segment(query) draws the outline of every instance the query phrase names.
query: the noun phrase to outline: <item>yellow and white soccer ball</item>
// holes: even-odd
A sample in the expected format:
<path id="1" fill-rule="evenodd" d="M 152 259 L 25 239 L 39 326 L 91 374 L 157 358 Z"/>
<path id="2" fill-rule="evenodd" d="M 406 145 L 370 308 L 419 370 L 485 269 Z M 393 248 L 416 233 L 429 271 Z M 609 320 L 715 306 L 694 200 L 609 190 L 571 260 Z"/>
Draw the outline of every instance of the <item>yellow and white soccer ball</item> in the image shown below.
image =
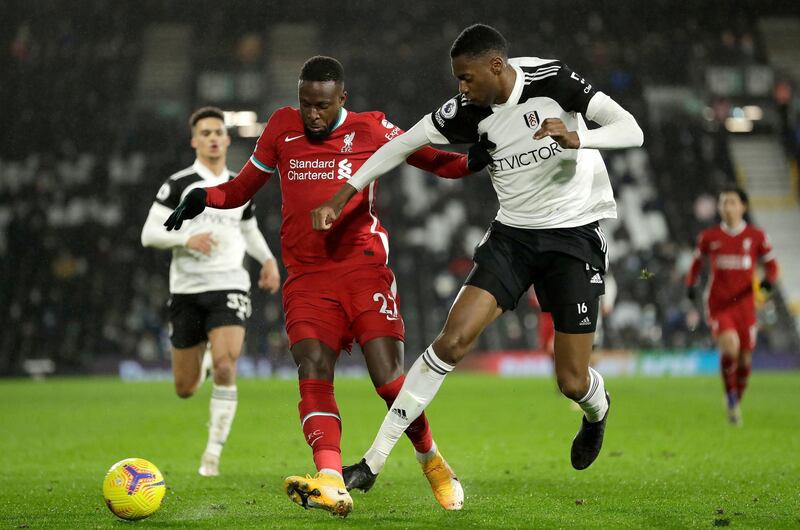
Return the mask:
<path id="1" fill-rule="evenodd" d="M 103 482 L 103 493 L 106 504 L 111 511 L 120 518 L 131 520 L 141 519 L 147 517 L 159 509 L 166 490 L 164 478 L 159 470 L 153 463 L 141 458 L 128 458 L 115 463 L 109 470 Z"/>

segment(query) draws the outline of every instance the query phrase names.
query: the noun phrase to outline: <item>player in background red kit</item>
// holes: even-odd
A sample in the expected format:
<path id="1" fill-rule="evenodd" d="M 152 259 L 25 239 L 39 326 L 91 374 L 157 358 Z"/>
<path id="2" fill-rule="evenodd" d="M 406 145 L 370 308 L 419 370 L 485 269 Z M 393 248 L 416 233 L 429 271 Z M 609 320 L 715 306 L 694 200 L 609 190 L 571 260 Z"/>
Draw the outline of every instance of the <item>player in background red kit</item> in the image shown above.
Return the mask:
<path id="1" fill-rule="evenodd" d="M 379 147 L 404 132 L 389 122 L 381 112 L 352 113 L 346 110 L 342 65 L 333 58 L 316 56 L 305 62 L 299 80 L 299 109 L 288 107 L 275 110 L 257 144 L 253 155 L 236 178 L 216 187 L 195 190 L 187 195 L 166 225 L 178 229 L 185 218 L 195 217 L 204 207 L 231 208 L 248 201 L 273 173 L 279 174 L 282 200 L 281 248 L 288 276 L 283 289 L 283 303 L 292 355 L 298 367 L 300 394 L 299 413 L 305 438 L 311 448 L 318 473 L 313 477 L 290 476 L 284 483 L 289 498 L 306 508 L 322 508 L 344 517 L 352 510 L 352 500 L 346 488 L 348 469 L 342 469 L 340 449 L 341 419 L 334 395 L 334 367 L 341 349 L 349 350 L 354 339 L 361 345 L 370 376 L 378 394 L 391 406 L 404 381 L 403 358 L 404 325 L 399 312 L 395 278 L 388 266 L 388 234 L 377 218 L 374 205 L 376 186 L 371 184 L 349 203 L 336 229 L 325 233 L 312 230 L 309 211 L 336 191 Z M 406 430 L 438 502 L 446 509 L 461 509 L 464 492 L 452 470 L 436 448 L 426 417 L 422 416 Z M 426 148 L 409 155 L 407 163 L 445 178 L 460 178 L 486 166 L 463 155 Z"/>
<path id="2" fill-rule="evenodd" d="M 709 258 L 711 271 L 705 294 L 707 320 L 719 348 L 721 360 L 721 372 L 727 400 L 728 418 L 731 424 L 741 427 L 742 419 L 739 405 L 747 385 L 751 369 L 751 354 L 755 344 L 757 329 L 754 290 L 755 267 L 758 260 L 762 262 L 765 275 L 759 288 L 769 293 L 777 279 L 778 267 L 768 239 L 763 231 L 747 223 L 744 218 L 748 205 L 747 193 L 736 187 L 723 189 L 719 196 L 718 209 L 722 221 L 720 225 L 702 231 L 699 236 L 694 256 L 685 281 L 690 299 L 694 299 L 694 287 L 702 268 L 704 256 Z"/>

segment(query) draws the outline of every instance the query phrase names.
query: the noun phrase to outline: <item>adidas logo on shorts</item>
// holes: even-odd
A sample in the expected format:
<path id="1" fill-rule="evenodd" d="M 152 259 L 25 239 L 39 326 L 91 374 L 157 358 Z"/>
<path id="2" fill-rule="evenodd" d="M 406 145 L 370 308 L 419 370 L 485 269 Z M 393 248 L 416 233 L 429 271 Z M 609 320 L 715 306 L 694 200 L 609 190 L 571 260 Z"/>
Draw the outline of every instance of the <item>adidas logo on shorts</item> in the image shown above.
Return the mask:
<path id="1" fill-rule="evenodd" d="M 595 284 L 602 284 L 603 280 L 600 274 L 599 273 L 595 273 L 593 277 L 590 279 L 590 283 Z"/>
<path id="2" fill-rule="evenodd" d="M 584 326 L 591 325 L 592 323 L 589 317 L 585 317 L 579 324 L 580 326 Z"/>

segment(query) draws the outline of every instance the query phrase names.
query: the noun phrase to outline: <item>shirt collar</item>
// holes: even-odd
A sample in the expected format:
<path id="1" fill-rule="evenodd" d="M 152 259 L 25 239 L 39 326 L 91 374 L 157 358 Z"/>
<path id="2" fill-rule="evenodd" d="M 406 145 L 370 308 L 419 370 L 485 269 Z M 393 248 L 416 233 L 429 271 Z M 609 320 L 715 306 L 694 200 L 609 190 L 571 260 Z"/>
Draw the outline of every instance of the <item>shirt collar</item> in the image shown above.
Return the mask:
<path id="1" fill-rule="evenodd" d="M 724 232 L 728 235 L 732 236 L 736 236 L 743 232 L 747 225 L 747 224 L 744 220 L 736 227 L 731 227 L 724 222 L 721 222 L 720 226 L 723 232 Z"/>
<path id="2" fill-rule="evenodd" d="M 339 115 L 335 124 L 331 131 L 332 132 L 338 128 L 346 120 L 348 113 L 348 112 L 344 107 L 340 107 Z"/>
<path id="3" fill-rule="evenodd" d="M 525 76 L 520 67 L 516 65 L 512 64 L 510 66 L 514 69 L 516 76 L 515 83 L 511 93 L 508 99 L 505 103 L 492 105 L 492 109 L 495 110 L 504 108 L 516 105 L 519 101 L 524 87 Z"/>
<path id="4" fill-rule="evenodd" d="M 226 167 L 224 168 L 221 174 L 217 175 L 214 174 L 211 169 L 210 169 L 199 161 L 199 159 L 196 159 L 193 165 L 193 169 L 205 180 L 220 180 L 222 179 L 227 180 L 230 176 L 230 170 Z"/>

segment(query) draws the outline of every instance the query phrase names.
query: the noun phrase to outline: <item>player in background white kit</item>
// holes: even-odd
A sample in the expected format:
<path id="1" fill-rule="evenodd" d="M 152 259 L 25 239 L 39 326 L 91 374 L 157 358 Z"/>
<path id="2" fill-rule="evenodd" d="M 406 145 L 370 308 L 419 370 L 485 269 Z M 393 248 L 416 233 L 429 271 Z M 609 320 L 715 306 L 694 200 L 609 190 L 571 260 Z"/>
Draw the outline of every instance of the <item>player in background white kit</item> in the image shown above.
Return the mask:
<path id="1" fill-rule="evenodd" d="M 230 141 L 221 109 L 205 107 L 194 112 L 190 118 L 191 144 L 198 156 L 193 165 L 169 177 L 159 190 L 143 228 L 141 239 L 143 246 L 172 250 L 172 259 L 170 269 L 170 337 L 172 345 L 172 366 L 176 393 L 181 399 L 192 396 L 202 381 L 204 370 L 201 366 L 204 352 L 209 345 L 213 362 L 213 387 L 210 408 L 208 443 L 201 460 L 199 473 L 204 476 L 219 475 L 219 462 L 223 446 L 228 437 L 237 408 L 236 363 L 241 351 L 245 335 L 245 323 L 251 312 L 249 293 L 250 277 L 243 265 L 245 251 L 261 265 L 258 286 L 274 294 L 279 288 L 281 279 L 276 261 L 257 225 L 252 202 L 230 210 L 206 209 L 204 213 L 187 223 L 188 230 L 168 232 L 163 224 L 185 195 L 194 188 L 213 186 L 234 178 L 226 166 L 226 154 Z"/>
<path id="2" fill-rule="evenodd" d="M 475 252 L 475 265 L 452 307 L 441 333 L 408 371 L 406 380 L 364 459 L 349 469 L 349 487 L 371 486 L 404 428 L 431 402 L 447 374 L 466 355 L 484 329 L 504 311 L 513 309 L 532 283 L 543 310 L 552 313 L 555 330 L 555 372 L 561 393 L 578 403 L 585 415 L 571 446 L 571 463 L 575 469 L 585 469 L 598 457 L 602 444 L 610 401 L 600 374 L 588 366 L 607 266 L 607 243 L 597 221 L 616 217 L 616 207 L 606 168 L 598 149 L 640 147 L 644 136 L 634 117 L 560 61 L 530 57 L 508 59 L 506 39 L 492 27 L 478 24 L 466 28 L 454 42 L 450 55 L 454 76 L 459 80 L 459 93 L 406 132 L 379 149 L 329 201 L 312 211 L 312 224 L 318 230 L 328 230 L 352 195 L 401 162 L 406 155 L 427 144 L 472 143 L 470 157 L 485 156 L 500 206 L 496 219 Z M 601 125 L 589 131 L 581 115 Z"/>

